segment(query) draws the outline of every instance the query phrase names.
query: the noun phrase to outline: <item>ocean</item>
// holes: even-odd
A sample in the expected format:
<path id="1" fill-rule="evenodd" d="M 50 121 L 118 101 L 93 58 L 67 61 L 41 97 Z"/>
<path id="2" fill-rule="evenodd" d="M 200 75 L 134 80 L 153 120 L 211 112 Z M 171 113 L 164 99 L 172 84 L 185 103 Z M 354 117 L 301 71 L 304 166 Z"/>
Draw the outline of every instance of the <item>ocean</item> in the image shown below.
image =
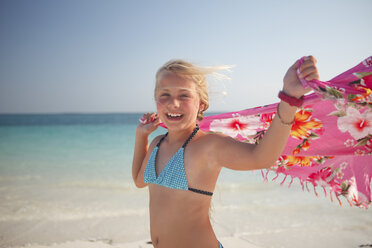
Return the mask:
<path id="1" fill-rule="evenodd" d="M 136 128 L 141 113 L 122 114 L 0 114 L 0 247 L 8 247 L 32 244 L 51 244 L 77 240 L 108 240 L 112 243 L 123 243 L 149 239 L 148 193 L 146 189 L 137 189 L 132 182 L 131 173 L 131 165 Z M 218 180 L 211 210 L 211 218 L 217 237 L 232 237 L 241 239 L 261 247 L 356 247 L 372 243 L 372 211 L 350 207 L 345 200 L 342 207 L 325 196 L 315 197 L 313 192 L 303 192 L 298 182 L 294 182 L 292 187 L 280 186 L 281 179 L 276 182 L 263 182 L 260 171 L 250 172 L 234 171 L 223 169 Z M 151 135 L 150 139 L 167 131 L 160 127 Z"/>
<path id="2" fill-rule="evenodd" d="M 13 177 L 43 177 L 43 180 L 63 181 L 74 180 L 103 180 L 108 178 L 123 181 L 129 181 L 131 160 L 133 149 L 135 128 L 139 118 L 140 114 L 52 114 L 48 115 L 0 115 L 0 148 L 1 152 L 0 159 L 2 176 Z"/>

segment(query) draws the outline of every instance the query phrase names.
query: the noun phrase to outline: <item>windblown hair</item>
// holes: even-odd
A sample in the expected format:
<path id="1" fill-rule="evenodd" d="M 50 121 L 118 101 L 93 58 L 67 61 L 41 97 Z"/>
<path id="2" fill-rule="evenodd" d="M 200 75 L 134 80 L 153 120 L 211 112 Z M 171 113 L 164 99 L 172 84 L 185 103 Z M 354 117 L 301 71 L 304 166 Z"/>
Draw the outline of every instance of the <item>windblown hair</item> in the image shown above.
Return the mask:
<path id="1" fill-rule="evenodd" d="M 197 87 L 196 87 L 200 100 L 204 104 L 204 108 L 198 112 L 197 118 L 200 122 L 204 117 L 204 111 L 208 110 L 209 104 L 209 98 L 207 84 L 207 80 L 206 76 L 211 75 L 217 78 L 221 78 L 230 79 L 224 75 L 216 72 L 222 70 L 227 70 L 231 68 L 231 66 L 198 66 L 189 62 L 178 59 L 170 60 L 161 67 L 159 69 L 156 74 L 155 98 L 156 98 L 156 94 L 158 82 L 159 82 L 161 73 L 165 71 L 173 72 L 179 76 L 189 78 L 195 82 Z"/>

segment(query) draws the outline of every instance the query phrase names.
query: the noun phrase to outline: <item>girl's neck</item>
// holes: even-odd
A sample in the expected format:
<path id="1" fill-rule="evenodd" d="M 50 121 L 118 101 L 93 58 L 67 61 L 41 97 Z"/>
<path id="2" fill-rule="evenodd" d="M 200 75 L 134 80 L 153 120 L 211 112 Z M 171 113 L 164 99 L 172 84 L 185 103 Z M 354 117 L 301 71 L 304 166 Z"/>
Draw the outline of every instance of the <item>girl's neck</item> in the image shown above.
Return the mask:
<path id="1" fill-rule="evenodd" d="M 168 130 L 167 141 L 170 144 L 182 143 L 186 141 L 186 140 L 194 130 L 196 126 L 196 124 L 192 126 L 191 126 L 188 128 L 181 130 Z"/>

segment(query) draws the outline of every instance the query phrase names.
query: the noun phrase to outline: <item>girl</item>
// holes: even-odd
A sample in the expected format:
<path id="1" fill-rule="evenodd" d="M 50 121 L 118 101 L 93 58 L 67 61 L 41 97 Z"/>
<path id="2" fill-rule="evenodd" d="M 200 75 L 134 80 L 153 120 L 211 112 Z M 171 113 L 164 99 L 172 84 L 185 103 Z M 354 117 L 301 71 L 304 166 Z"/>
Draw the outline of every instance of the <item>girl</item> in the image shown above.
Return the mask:
<path id="1" fill-rule="evenodd" d="M 135 148 L 132 169 L 132 175 L 136 186 L 140 188 L 148 186 L 150 195 L 150 225 L 152 244 L 157 248 L 213 248 L 222 247 L 215 235 L 209 219 L 209 210 L 211 199 L 220 170 L 224 167 L 235 170 L 251 170 L 267 168 L 273 165 L 282 152 L 290 133 L 291 127 L 297 108 L 301 104 L 302 96 L 310 90 L 304 88 L 299 80 L 304 77 L 308 81 L 319 78 L 314 57 L 308 56 L 300 67 L 297 75 L 298 63 L 293 64 L 286 73 L 282 90 L 278 96 L 283 100 L 279 103 L 276 116 L 258 145 L 240 142 L 222 134 L 206 133 L 198 129 L 198 121 L 202 120 L 204 111 L 209 107 L 206 85 L 206 75 L 222 68 L 200 67 L 181 60 L 174 60 L 167 63 L 159 69 L 156 75 L 155 100 L 157 107 L 157 113 L 145 113 L 136 130 Z M 148 146 L 148 137 L 158 126 L 160 121 L 166 125 L 169 133 L 156 137 Z"/>

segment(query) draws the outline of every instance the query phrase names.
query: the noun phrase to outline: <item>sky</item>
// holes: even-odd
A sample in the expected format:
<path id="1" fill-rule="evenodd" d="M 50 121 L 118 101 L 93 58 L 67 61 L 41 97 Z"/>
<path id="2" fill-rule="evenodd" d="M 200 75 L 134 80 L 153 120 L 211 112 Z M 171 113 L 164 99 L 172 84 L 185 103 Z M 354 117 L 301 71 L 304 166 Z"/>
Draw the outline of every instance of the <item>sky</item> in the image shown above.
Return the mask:
<path id="1" fill-rule="evenodd" d="M 289 1 L 209 0 L 200 1 L 100 0 L 0 0 L 0 113 L 92 113 L 147 112 L 156 110 L 153 95 L 156 70 L 170 59 L 179 58 L 201 65 L 235 65 L 227 74 L 231 81 L 210 81 L 210 112 L 236 111 L 279 101 L 276 94 L 282 87 L 282 80 L 286 71 L 296 60 L 305 55 L 312 55 L 318 59 L 318 69 L 321 80 L 328 80 L 357 64 L 372 54 L 371 10 L 372 0 Z"/>

